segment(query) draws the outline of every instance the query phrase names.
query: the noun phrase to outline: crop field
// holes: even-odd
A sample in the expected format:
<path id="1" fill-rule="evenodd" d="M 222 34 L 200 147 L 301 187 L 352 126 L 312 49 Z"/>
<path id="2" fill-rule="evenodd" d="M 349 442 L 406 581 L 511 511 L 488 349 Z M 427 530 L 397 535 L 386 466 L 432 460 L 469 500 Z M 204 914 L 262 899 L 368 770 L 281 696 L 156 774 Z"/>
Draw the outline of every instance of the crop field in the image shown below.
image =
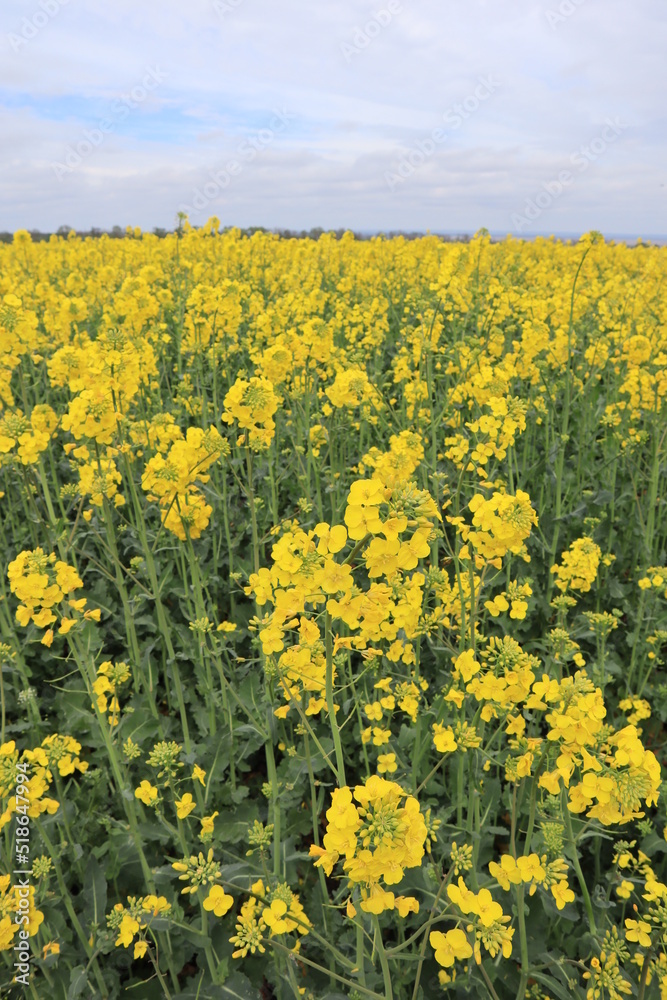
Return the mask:
<path id="1" fill-rule="evenodd" d="M 351 1000 L 667 998 L 667 810 L 662 790 L 667 718 L 667 248 L 609 243 L 593 232 L 577 242 L 492 240 L 484 230 L 467 243 L 325 234 L 316 240 L 223 231 L 215 218 L 199 230 L 186 223 L 163 239 L 130 229 L 123 239 L 60 237 L 37 243 L 23 230 L 0 249 L 0 996 L 36 1000 Z"/>

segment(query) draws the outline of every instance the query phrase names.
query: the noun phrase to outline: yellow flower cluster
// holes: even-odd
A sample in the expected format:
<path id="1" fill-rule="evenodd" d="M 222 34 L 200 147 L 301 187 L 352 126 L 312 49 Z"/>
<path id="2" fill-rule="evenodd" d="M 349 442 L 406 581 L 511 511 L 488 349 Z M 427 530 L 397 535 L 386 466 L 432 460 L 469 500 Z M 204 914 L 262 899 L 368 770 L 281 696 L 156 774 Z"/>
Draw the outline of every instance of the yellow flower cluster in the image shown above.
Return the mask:
<path id="1" fill-rule="evenodd" d="M 472 929 L 475 936 L 473 951 L 477 963 L 481 963 L 481 945 L 493 958 L 500 952 L 506 959 L 512 955 L 512 941 L 514 934 L 514 928 L 508 927 L 511 918 L 503 913 L 501 905 L 494 900 L 490 891 L 482 887 L 477 894 L 467 887 L 463 878 L 459 876 L 457 884 L 447 885 L 447 894 L 450 900 L 463 915 L 473 917 Z"/>
<path id="2" fill-rule="evenodd" d="M 75 440 L 94 441 L 98 445 L 111 445 L 115 433 L 121 421 L 130 417 L 141 388 L 148 388 L 157 373 L 157 362 L 151 338 L 130 331 L 127 316 L 122 330 L 113 325 L 114 317 L 108 316 L 102 330 L 94 339 L 86 333 L 79 333 L 76 343 L 67 343 L 68 337 L 60 338 L 66 342 L 52 354 L 47 363 L 51 383 L 54 387 L 67 386 L 73 396 L 61 422 L 62 429 L 71 433 Z M 124 309 L 122 292 L 116 302 L 116 308 Z"/>
<path id="3" fill-rule="evenodd" d="M 134 940 L 134 948 L 133 955 L 134 959 L 142 958 L 148 949 L 149 941 L 146 933 L 150 928 L 154 919 L 168 916 L 172 908 L 166 897 L 151 894 L 143 897 L 127 897 L 127 904 L 117 903 L 107 918 L 107 924 L 110 930 L 117 935 L 114 945 L 129 948 Z"/>
<path id="4" fill-rule="evenodd" d="M 370 381 L 365 368 L 353 367 L 337 373 L 332 385 L 326 389 L 326 394 L 333 407 L 340 409 L 346 409 L 379 410 L 382 405 L 381 397 Z"/>
<path id="5" fill-rule="evenodd" d="M 563 786 L 568 789 L 570 812 L 583 812 L 606 825 L 628 822 L 643 815 L 642 803 L 651 807 L 657 800 L 660 784 L 660 766 L 653 752 L 645 749 L 633 724 L 616 731 L 604 721 L 607 713 L 601 689 L 593 685 L 584 670 L 559 681 L 544 674 L 536 678 L 539 660 L 523 651 L 517 641 L 505 635 L 502 639 L 491 638 L 477 657 L 471 649 L 463 652 L 454 660 L 454 681 L 445 697 L 457 704 L 461 704 L 464 690 L 481 704 L 481 718 L 485 721 L 504 717 L 510 748 L 516 752 L 506 766 L 506 778 L 513 781 L 531 774 L 537 755 L 545 755 L 555 766 L 539 775 L 539 786 L 555 796 Z M 462 744 L 453 728 L 434 724 L 434 744 L 439 753 L 452 753 Z M 548 730 L 546 741 L 539 737 L 526 738 L 523 708 L 536 712 L 543 711 Z M 550 745 L 558 748 L 555 758 L 549 749 Z M 572 784 L 575 774 L 582 779 Z"/>
<path id="6" fill-rule="evenodd" d="M 122 481 L 122 477 L 116 465 L 114 457 L 117 453 L 116 449 L 107 448 L 105 457 L 101 457 L 91 460 L 89 449 L 84 445 L 72 449 L 72 455 L 81 462 L 78 467 L 79 483 L 79 492 L 81 496 L 90 496 L 90 501 L 93 506 L 102 507 L 105 497 L 113 501 L 116 507 L 122 506 L 125 502 L 124 495 L 118 492 L 118 486 Z M 66 444 L 65 451 L 70 447 Z"/>
<path id="7" fill-rule="evenodd" d="M 17 456 L 22 465 L 34 465 L 38 463 L 41 455 L 48 447 L 58 425 L 58 416 L 49 404 L 38 404 L 32 409 L 29 419 L 18 409 L 5 411 L 0 419 L 0 455 L 9 455 L 15 447 Z"/>
<path id="8" fill-rule="evenodd" d="M 455 525 L 464 543 L 459 554 L 460 558 L 466 560 L 475 557 L 476 565 L 480 567 L 486 562 L 500 569 L 502 557 L 509 552 L 527 557 L 525 553 L 525 541 L 529 535 L 532 527 L 538 523 L 537 515 L 531 505 L 529 495 L 519 489 L 515 495 L 495 491 L 488 500 L 481 493 L 474 496 L 468 506 L 473 515 L 472 525 L 468 525 L 462 517 L 447 517 L 448 522 Z"/>
<path id="9" fill-rule="evenodd" d="M 653 752 L 645 749 L 633 724 L 615 731 L 603 723 L 606 713 L 601 690 L 593 685 L 581 670 L 572 678 L 565 678 L 559 683 L 546 680 L 539 693 L 545 701 L 555 705 L 544 717 L 550 728 L 546 738 L 558 746 L 556 769 L 540 775 L 539 784 L 555 795 L 562 782 L 569 790 L 569 809 L 573 812 L 582 812 L 606 825 L 621 824 L 643 816 L 641 809 L 642 802 L 649 806 L 657 801 L 661 781 L 660 766 Z M 576 770 L 582 777 L 576 785 L 569 784 Z"/>
<path id="10" fill-rule="evenodd" d="M 626 714 L 628 723 L 632 725 L 636 725 L 641 721 L 651 717 L 651 707 L 649 703 L 646 699 L 635 697 L 629 697 L 619 701 L 619 709 Z"/>
<path id="11" fill-rule="evenodd" d="M 162 524 L 181 540 L 198 538 L 209 523 L 212 507 L 206 503 L 199 484 L 206 484 L 210 478 L 205 472 L 224 452 L 226 444 L 213 426 L 206 431 L 200 428 L 190 427 L 185 438 L 174 441 L 165 453 L 159 452 L 148 461 L 142 477 L 142 486 L 151 500 L 157 500 L 160 505 Z"/>
<path id="12" fill-rule="evenodd" d="M 569 549 L 562 553 L 562 562 L 553 566 L 550 571 L 556 576 L 556 585 L 561 591 L 574 590 L 584 593 L 589 591 L 597 575 L 600 561 L 602 557 L 601 548 L 589 537 L 585 536 L 572 542 Z"/>
<path id="13" fill-rule="evenodd" d="M 17 621 L 23 626 L 29 625 L 31 621 L 38 627 L 48 629 L 41 640 L 44 645 L 50 646 L 54 637 L 53 629 L 48 628 L 60 618 L 59 634 L 67 634 L 81 619 L 99 621 L 100 610 L 83 611 L 87 602 L 86 598 L 71 599 L 67 600 L 67 608 L 63 610 L 62 603 L 66 597 L 84 585 L 75 568 L 56 558 L 55 554 L 46 555 L 40 547 L 34 550 L 24 550 L 8 566 L 8 577 L 11 590 L 21 602 L 16 613 Z"/>
<path id="14" fill-rule="evenodd" d="M 489 862 L 489 872 L 503 890 L 508 891 L 511 885 L 526 884 L 530 886 L 529 894 L 533 895 L 538 884 L 550 889 L 558 909 L 562 910 L 567 903 L 575 901 L 575 894 L 569 887 L 566 875 L 567 865 L 561 858 L 547 864 L 547 855 L 539 856 L 535 853 L 514 858 L 509 853 L 502 856 L 500 864 L 493 862 Z"/>
<path id="15" fill-rule="evenodd" d="M 667 568 L 654 566 L 648 568 L 645 575 L 638 582 L 638 586 L 643 590 L 648 590 L 652 588 L 658 590 L 665 588 L 664 595 L 667 599 Z"/>
<path id="16" fill-rule="evenodd" d="M 484 606 L 491 616 L 495 618 L 508 611 L 510 619 L 519 620 L 525 619 L 528 608 L 528 600 L 532 595 L 533 591 L 529 583 L 519 584 L 511 581 L 508 589 L 495 595 L 493 599 L 485 601 Z"/>
<path id="17" fill-rule="evenodd" d="M 476 471 L 481 478 L 486 479 L 489 462 L 493 458 L 501 461 L 507 454 L 508 449 L 515 445 L 516 437 L 526 429 L 527 402 L 516 397 L 497 395 L 479 401 L 479 407 L 491 412 L 483 412 L 474 420 L 465 422 L 465 426 L 470 435 L 462 431 L 445 437 L 444 442 L 447 447 L 444 456 L 460 469 L 466 471 Z"/>
<path id="18" fill-rule="evenodd" d="M 97 668 L 97 677 L 93 684 L 93 691 L 96 696 L 96 705 L 99 712 L 104 713 L 108 712 L 108 721 L 111 726 L 118 725 L 120 717 L 120 705 L 118 699 L 118 689 L 130 679 L 131 675 L 130 669 L 126 663 L 120 662 L 115 664 L 110 661 L 105 661 Z"/>
<path id="19" fill-rule="evenodd" d="M 221 419 L 230 424 L 236 423 L 244 433 L 240 435 L 237 444 L 246 445 L 253 451 L 261 451 L 269 447 L 274 436 L 275 428 L 274 416 L 278 408 L 280 400 L 274 391 L 272 383 L 266 378 L 254 376 L 249 380 L 238 378 L 224 397 L 224 409 Z"/>
<path id="20" fill-rule="evenodd" d="M 377 914 L 396 909 L 401 917 L 417 911 L 418 903 L 411 897 L 396 896 L 384 887 L 399 884 L 406 869 L 419 866 L 424 855 L 427 832 L 426 825 L 417 800 L 402 789 L 399 784 L 371 774 L 364 784 L 356 786 L 353 792 L 349 787 L 337 788 L 332 795 L 332 803 L 326 815 L 328 824 L 321 848 L 311 844 L 310 853 L 318 867 L 322 867 L 329 876 L 340 857 L 344 858 L 343 868 L 351 885 L 359 885 L 361 889 L 361 910 Z"/>
<path id="21" fill-rule="evenodd" d="M 272 548 L 272 566 L 251 574 L 245 591 L 260 607 L 269 602 L 275 606 L 271 614 L 255 622 L 265 655 L 279 654 L 276 671 L 286 703 L 275 712 L 285 718 L 292 701 L 299 702 L 307 695 L 306 714 L 318 714 L 325 706 L 325 682 L 326 664 L 324 644 L 319 625 L 305 613 L 309 604 L 315 609 L 325 607 L 332 620 L 341 621 L 354 636 L 334 636 L 333 655 L 341 649 L 365 650 L 369 644 L 384 640 L 390 643 L 388 657 L 410 663 L 415 654 L 398 638 L 401 629 L 408 641 L 418 633 L 426 576 L 416 570 L 420 559 L 430 555 L 429 539 L 440 513 L 430 495 L 409 483 L 387 488 L 378 480 L 357 480 L 352 484 L 344 517 L 346 526 L 320 523 L 307 532 L 292 521 Z M 340 562 L 334 557 L 344 549 L 349 536 L 362 550 L 370 585 L 366 591 L 356 584 L 349 561 Z M 415 720 L 420 688 L 410 682 L 397 693 L 400 706 Z M 285 648 L 286 631 L 297 629 L 298 641 Z M 375 582 L 382 575 L 387 582 Z M 405 541 L 400 537 L 410 531 Z"/>
<path id="22" fill-rule="evenodd" d="M 64 777 L 72 775 L 77 771 L 84 773 L 88 768 L 88 763 L 80 760 L 81 744 L 71 736 L 56 734 L 52 734 L 44 739 L 38 748 L 24 751 L 23 758 L 29 762 L 33 768 L 37 777 L 44 778 L 50 783 L 53 779 L 52 770 L 57 769 L 60 776 Z"/>
<path id="23" fill-rule="evenodd" d="M 305 912 L 298 896 L 285 884 L 279 884 L 272 890 L 267 890 L 262 879 L 253 883 L 250 890 L 253 895 L 243 903 L 236 925 L 236 932 L 229 940 L 236 948 L 232 955 L 233 958 L 245 957 L 248 953 L 264 953 L 265 949 L 262 940 L 285 934 L 296 934 L 301 937 L 307 935 L 312 924 Z M 300 941 L 297 942 L 293 950 L 298 953 Z M 220 887 L 214 886 L 211 894 Z"/>
<path id="24" fill-rule="evenodd" d="M 77 772 L 85 773 L 90 765 L 80 759 L 81 744 L 72 737 L 55 733 L 45 738 L 40 746 L 19 754 L 14 740 L 0 745 L 0 799 L 2 806 L 0 817 L 0 830 L 9 823 L 19 810 L 30 818 L 37 818 L 43 814 L 53 815 L 59 810 L 59 802 L 47 794 L 54 779 L 54 771 L 61 777 L 73 777 Z M 19 761 L 27 766 L 22 783 L 23 791 L 19 797 L 16 790 L 18 767 Z"/>
<path id="25" fill-rule="evenodd" d="M 424 457 L 424 447 L 421 435 L 409 430 L 405 430 L 396 435 L 391 435 L 389 439 L 389 450 L 383 451 L 376 447 L 371 448 L 363 457 L 358 467 L 359 473 L 363 475 L 367 469 L 372 470 L 372 478 L 380 481 L 388 487 L 393 487 L 410 480 Z"/>

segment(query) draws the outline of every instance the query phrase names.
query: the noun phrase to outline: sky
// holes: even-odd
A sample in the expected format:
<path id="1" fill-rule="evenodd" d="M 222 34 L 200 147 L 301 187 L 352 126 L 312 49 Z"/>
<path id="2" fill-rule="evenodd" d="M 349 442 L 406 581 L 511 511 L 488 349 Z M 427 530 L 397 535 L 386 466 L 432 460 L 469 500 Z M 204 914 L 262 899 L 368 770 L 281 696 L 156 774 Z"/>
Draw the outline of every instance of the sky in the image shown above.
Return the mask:
<path id="1" fill-rule="evenodd" d="M 223 225 L 453 233 L 579 234 L 596 228 L 608 236 L 651 238 L 667 234 L 667 2 L 661 0 L 261 0 L 2 0 L 0 8 L 0 230 L 130 226 L 173 228 L 181 211 L 198 227 L 215 214 Z"/>

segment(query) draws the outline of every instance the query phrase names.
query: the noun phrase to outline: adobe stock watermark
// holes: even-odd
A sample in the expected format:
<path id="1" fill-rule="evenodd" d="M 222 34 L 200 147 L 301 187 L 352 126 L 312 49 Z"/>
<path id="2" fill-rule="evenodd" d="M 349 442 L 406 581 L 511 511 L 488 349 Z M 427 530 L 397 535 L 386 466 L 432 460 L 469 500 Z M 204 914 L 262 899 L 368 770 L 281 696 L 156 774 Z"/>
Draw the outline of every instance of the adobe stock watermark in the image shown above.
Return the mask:
<path id="1" fill-rule="evenodd" d="M 545 12 L 545 16 L 550 27 L 554 28 L 568 20 L 587 0 L 562 0 L 556 8 L 551 8 Z"/>
<path id="2" fill-rule="evenodd" d="M 246 1 L 244 0 L 213 0 L 213 9 L 215 10 L 219 17 L 223 18 L 237 9 Z"/>
<path id="3" fill-rule="evenodd" d="M 194 189 L 190 205 L 186 204 L 179 205 L 179 211 L 188 214 L 202 211 L 212 202 L 218 199 L 223 192 L 229 187 L 233 179 L 243 172 L 246 165 L 252 162 L 275 141 L 276 137 L 287 131 L 297 115 L 284 109 L 278 110 L 274 109 L 273 117 L 269 121 L 267 128 L 260 129 L 253 135 L 243 140 L 236 149 L 236 156 L 227 161 L 225 165 L 218 170 L 209 172 L 210 179 L 201 186 Z"/>
<path id="4" fill-rule="evenodd" d="M 15 783 L 15 868 L 12 873 L 22 877 L 15 880 L 13 887 L 16 901 L 16 923 L 18 927 L 18 942 L 14 945 L 15 959 L 14 966 L 15 972 L 13 981 L 27 987 L 31 984 L 31 952 L 29 942 L 30 904 L 32 868 L 30 839 L 31 833 L 29 779 L 29 764 L 18 762 Z"/>
<path id="5" fill-rule="evenodd" d="M 434 154 L 439 146 L 446 142 L 450 133 L 439 127 L 433 129 L 427 137 L 416 142 L 401 158 L 395 171 L 385 171 L 385 181 L 392 193 L 419 169 Z M 501 86 L 500 81 L 491 75 L 479 79 L 473 92 L 444 112 L 443 121 L 453 131 L 458 130 Z"/>
<path id="6" fill-rule="evenodd" d="M 71 0 L 39 0 L 38 7 L 30 16 L 24 16 L 19 30 L 8 34 L 8 41 L 13 50 L 17 53 L 40 33 L 57 15 L 63 6 L 67 5 Z"/>
<path id="7" fill-rule="evenodd" d="M 148 68 L 140 83 L 134 86 L 129 92 L 121 94 L 112 104 L 108 115 L 99 121 L 96 127 L 83 130 L 83 136 L 76 143 L 66 146 L 63 161 L 52 161 L 51 166 L 57 178 L 61 182 L 72 173 L 104 142 L 105 138 L 154 92 L 167 78 L 167 74 L 157 66 Z"/>
<path id="8" fill-rule="evenodd" d="M 340 42 L 340 49 L 346 62 L 350 64 L 353 58 L 368 48 L 371 43 L 392 21 L 397 15 L 403 12 L 402 0 L 389 0 L 385 8 L 380 9 L 374 14 L 362 26 L 356 25 L 353 31 L 351 42 Z"/>
<path id="9" fill-rule="evenodd" d="M 556 178 L 543 182 L 541 191 L 526 201 L 522 214 L 515 212 L 511 215 L 512 232 L 522 232 L 538 219 L 576 182 L 577 176 L 587 171 L 591 165 L 599 159 L 618 138 L 621 133 L 630 126 L 617 118 L 606 120 L 606 125 L 599 135 L 586 145 L 582 146 L 570 155 L 569 162 L 576 171 L 568 169 L 561 170 Z"/>

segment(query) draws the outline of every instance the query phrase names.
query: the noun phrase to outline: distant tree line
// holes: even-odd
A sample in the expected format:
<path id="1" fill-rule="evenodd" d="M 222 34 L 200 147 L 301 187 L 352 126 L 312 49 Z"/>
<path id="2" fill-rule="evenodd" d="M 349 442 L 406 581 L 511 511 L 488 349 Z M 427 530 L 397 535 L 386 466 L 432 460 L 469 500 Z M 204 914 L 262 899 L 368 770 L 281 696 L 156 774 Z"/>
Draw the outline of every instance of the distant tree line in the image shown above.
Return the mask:
<path id="1" fill-rule="evenodd" d="M 250 236 L 257 232 L 274 233 L 282 239 L 309 239 L 316 240 L 326 232 L 339 239 L 349 230 L 342 227 L 335 230 L 326 230 L 321 227 L 315 227 L 308 230 L 295 230 L 284 228 L 270 229 L 266 227 L 257 226 L 240 229 L 241 235 Z M 132 227 L 125 229 L 117 224 L 108 230 L 93 226 L 88 230 L 74 230 L 77 237 L 97 239 L 104 235 L 114 239 L 132 237 L 133 233 Z M 367 240 L 375 236 L 390 238 L 401 236 L 410 241 L 424 236 L 424 232 L 416 231 L 407 232 L 398 230 L 392 230 L 387 232 L 373 233 L 352 232 L 356 240 Z M 54 232 L 45 232 L 35 229 L 29 230 L 33 242 L 48 241 L 52 235 L 65 238 L 74 228 L 70 226 L 62 225 Z M 467 242 L 472 238 L 467 234 L 454 235 L 432 233 L 444 242 Z M 169 233 L 177 232 L 178 228 L 170 230 L 156 226 L 151 232 L 158 238 L 165 238 Z M 12 243 L 13 233 L 3 230 L 0 234 L 0 243 Z M 239 227 L 222 227 L 222 232 Z"/>

